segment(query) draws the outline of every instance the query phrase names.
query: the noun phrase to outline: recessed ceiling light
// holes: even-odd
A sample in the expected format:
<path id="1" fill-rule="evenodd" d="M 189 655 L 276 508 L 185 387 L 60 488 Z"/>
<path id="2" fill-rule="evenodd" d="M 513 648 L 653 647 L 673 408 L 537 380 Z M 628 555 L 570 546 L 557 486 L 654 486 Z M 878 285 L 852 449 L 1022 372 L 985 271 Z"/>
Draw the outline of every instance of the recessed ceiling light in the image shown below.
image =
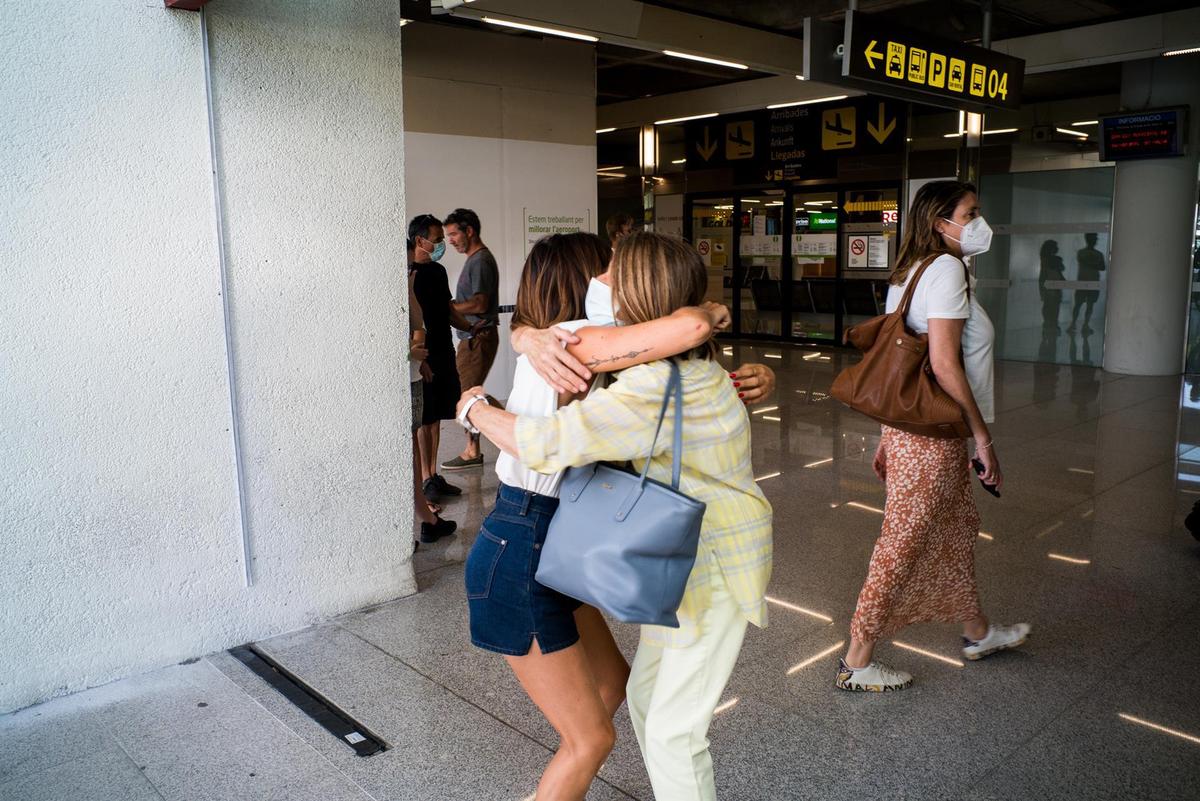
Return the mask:
<path id="1" fill-rule="evenodd" d="M 1060 133 L 1074 136 L 1086 139 L 1088 136 L 1087 132 L 1077 131 L 1065 128 L 1057 127 L 1055 130 Z"/>
<path id="2" fill-rule="evenodd" d="M 1191 54 L 1200 53 L 1200 47 L 1189 48 L 1167 51 L 1162 53 L 1163 57 L 1168 57 Z"/>
<path id="3" fill-rule="evenodd" d="M 1074 127 L 1083 127 L 1095 125 L 1098 125 L 1098 120 L 1087 120 L 1083 121 L 1077 121 L 1070 124 Z"/>
<path id="4" fill-rule="evenodd" d="M 613 132 L 617 130 L 615 127 L 609 127 L 607 128 L 597 129 L 595 134 L 603 134 Z"/>

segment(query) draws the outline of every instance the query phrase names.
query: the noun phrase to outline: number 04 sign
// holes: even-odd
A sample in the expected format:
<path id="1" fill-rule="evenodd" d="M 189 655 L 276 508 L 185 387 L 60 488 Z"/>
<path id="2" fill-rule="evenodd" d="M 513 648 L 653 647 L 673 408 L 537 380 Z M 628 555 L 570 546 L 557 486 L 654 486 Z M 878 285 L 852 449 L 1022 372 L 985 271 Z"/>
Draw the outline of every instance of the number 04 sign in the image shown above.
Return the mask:
<path id="1" fill-rule="evenodd" d="M 841 65 L 843 77 L 877 85 L 879 94 L 894 94 L 905 97 L 923 96 L 925 102 L 970 110 L 981 107 L 1019 108 L 1024 69 L 1024 61 L 997 52 L 894 27 L 854 12 L 847 12 Z"/>

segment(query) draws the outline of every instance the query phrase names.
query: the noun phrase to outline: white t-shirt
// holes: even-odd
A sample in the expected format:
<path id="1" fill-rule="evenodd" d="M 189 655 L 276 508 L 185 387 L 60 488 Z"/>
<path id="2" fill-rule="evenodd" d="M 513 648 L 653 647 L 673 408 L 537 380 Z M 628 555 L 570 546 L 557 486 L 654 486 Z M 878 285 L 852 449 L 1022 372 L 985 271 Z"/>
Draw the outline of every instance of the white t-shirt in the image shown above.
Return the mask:
<path id="1" fill-rule="evenodd" d="M 928 334 L 928 319 L 966 319 L 962 341 L 966 377 L 984 421 L 994 423 L 994 367 L 993 356 L 995 332 L 992 322 L 976 298 L 974 275 L 970 277 L 970 290 L 968 294 L 968 278 L 962 261 L 950 254 L 942 254 L 928 267 L 915 289 L 907 320 L 908 325 L 915 333 Z M 918 270 L 914 266 L 903 286 L 890 286 L 886 306 L 887 313 L 895 311 L 901 304 L 906 287 Z"/>
<path id="2" fill-rule="evenodd" d="M 585 309 L 588 320 L 594 325 L 609 326 L 616 324 L 612 287 L 596 278 L 592 278 L 589 283 L 585 304 Z"/>
<path id="3" fill-rule="evenodd" d="M 526 356 L 522 355 L 517 359 L 512 390 L 505 406 L 506 410 L 518 416 L 550 417 L 559 409 L 557 392 L 538 375 Z M 563 472 L 544 474 L 526 468 L 514 457 L 502 451 L 496 461 L 496 475 L 503 484 L 552 497 L 557 497 Z M 561 323 L 557 326 L 572 332 L 595 323 L 589 320 L 577 320 Z"/>

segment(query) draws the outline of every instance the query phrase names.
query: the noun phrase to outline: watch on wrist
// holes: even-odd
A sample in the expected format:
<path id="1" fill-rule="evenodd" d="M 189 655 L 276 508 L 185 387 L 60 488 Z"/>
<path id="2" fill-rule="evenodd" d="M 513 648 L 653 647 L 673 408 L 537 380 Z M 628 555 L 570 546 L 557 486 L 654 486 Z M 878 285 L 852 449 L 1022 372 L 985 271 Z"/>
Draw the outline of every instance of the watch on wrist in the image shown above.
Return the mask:
<path id="1" fill-rule="evenodd" d="M 472 407 L 477 403 L 481 401 L 486 405 L 490 405 L 490 403 L 485 395 L 477 394 L 470 398 L 463 408 L 459 416 L 458 421 L 469 433 L 477 435 L 481 433 L 477 428 L 470 423 L 469 418 L 469 413 Z"/>

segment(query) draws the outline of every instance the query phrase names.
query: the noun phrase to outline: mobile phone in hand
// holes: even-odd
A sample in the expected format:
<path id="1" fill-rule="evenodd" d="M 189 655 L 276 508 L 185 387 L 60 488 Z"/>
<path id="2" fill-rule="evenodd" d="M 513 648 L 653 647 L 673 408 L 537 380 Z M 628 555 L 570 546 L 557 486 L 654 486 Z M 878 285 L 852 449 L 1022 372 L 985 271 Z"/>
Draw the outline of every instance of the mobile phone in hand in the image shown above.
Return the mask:
<path id="1" fill-rule="evenodd" d="M 978 477 L 982 475 L 986 470 L 983 463 L 978 458 L 974 458 L 970 461 Z M 982 487 L 989 493 L 998 498 L 1001 497 L 996 485 L 984 483 L 981 477 L 980 482 Z"/>

